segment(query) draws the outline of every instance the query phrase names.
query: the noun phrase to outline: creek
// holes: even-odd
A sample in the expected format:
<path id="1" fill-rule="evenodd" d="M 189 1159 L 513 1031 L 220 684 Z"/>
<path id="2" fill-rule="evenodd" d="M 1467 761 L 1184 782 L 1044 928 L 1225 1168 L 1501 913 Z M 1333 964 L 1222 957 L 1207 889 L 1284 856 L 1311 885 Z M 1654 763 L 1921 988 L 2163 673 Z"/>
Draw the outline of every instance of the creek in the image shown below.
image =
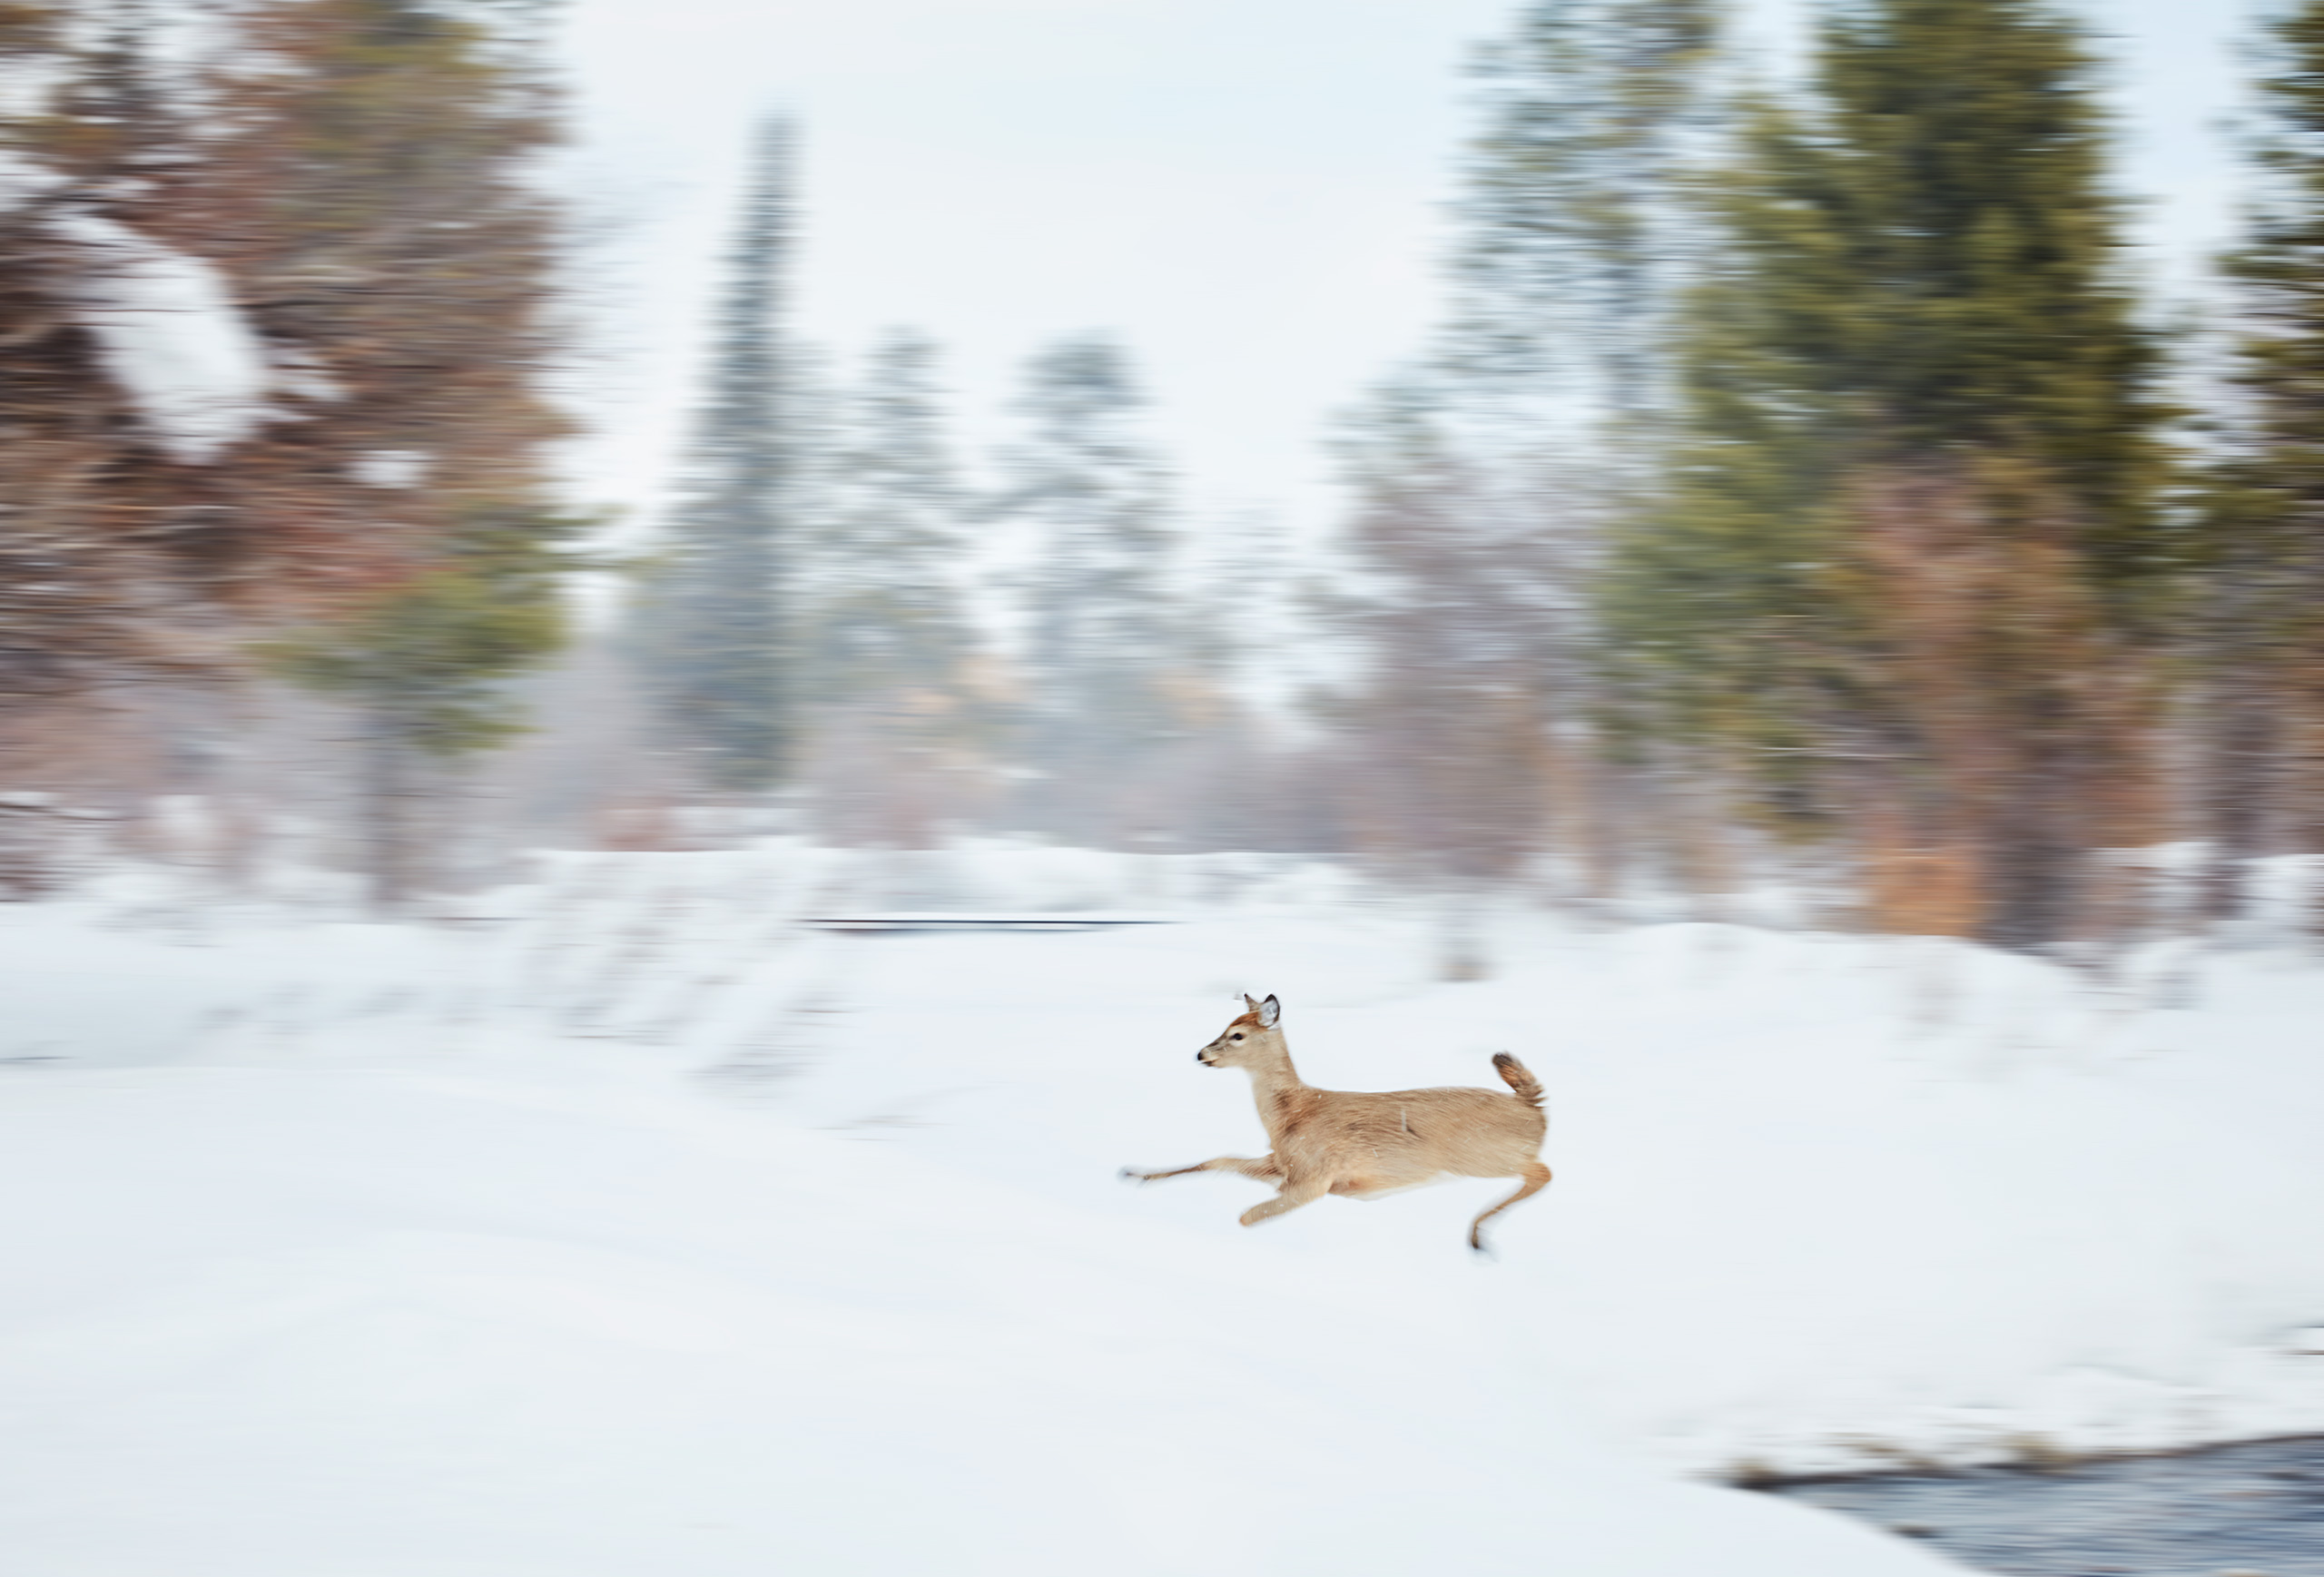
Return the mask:
<path id="1" fill-rule="evenodd" d="M 1771 1486 L 1770 1492 L 1846 1513 L 1918 1539 L 1967 1566 L 2029 1577 L 2324 1577 L 2324 1435 L 2248 1443 L 2167 1454 L 2094 1460 L 2053 1468 L 1996 1467 L 1798 1481 Z"/>

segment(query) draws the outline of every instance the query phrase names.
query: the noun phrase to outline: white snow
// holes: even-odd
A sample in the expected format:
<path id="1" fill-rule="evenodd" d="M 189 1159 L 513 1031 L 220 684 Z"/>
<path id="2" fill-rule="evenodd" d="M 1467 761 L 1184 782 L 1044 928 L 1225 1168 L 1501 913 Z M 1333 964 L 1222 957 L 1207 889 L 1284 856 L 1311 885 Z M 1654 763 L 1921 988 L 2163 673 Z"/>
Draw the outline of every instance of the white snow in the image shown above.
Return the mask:
<path id="1" fill-rule="evenodd" d="M 423 451 L 406 449 L 382 449 L 366 452 L 350 466 L 350 472 L 363 486 L 383 489 L 407 489 L 419 484 L 428 474 L 430 458 Z"/>
<path id="2" fill-rule="evenodd" d="M 241 439 L 267 419 L 268 367 L 262 342 L 234 303 L 220 272 L 208 261 L 164 244 L 116 220 L 89 212 L 64 212 L 47 221 L 52 231 L 80 254 L 74 282 L 83 320 L 97 339 L 103 366 L 163 448 L 185 463 L 204 463 Z"/>
<path id="3" fill-rule="evenodd" d="M 152 876 L 0 914 L 0 1549 L 44 1577 L 721 1573 L 1543 1573 L 1872 1577 L 1952 1569 L 1920 1548 L 1809 1509 L 1676 1477 L 1738 1465 L 1839 1466 L 1896 1452 L 1988 1455 L 2029 1434 L 2071 1450 L 2324 1428 L 2324 1257 L 2319 971 L 2285 953 L 2214 956 L 2191 972 L 2201 1006 L 2161 1012 L 1978 950 L 1689 924 L 1592 932 L 1524 915 L 1499 922 L 1500 979 L 1434 984 L 1423 929 L 1327 869 L 1000 849 L 885 859 L 774 846 L 743 854 L 558 856 L 540 886 L 473 902 L 435 926 L 358 924 L 290 907 L 201 908 Z M 1128 1189 L 1113 1174 L 1262 1144 L 1245 1081 L 1192 1060 L 1245 989 L 1278 992 L 1305 1075 L 1340 1088 L 1490 1082 L 1489 1052 L 1517 1051 L 1551 1089 L 1552 1188 L 1500 1219 L 1496 1261 L 1462 1247 L 1466 1219 L 1504 1185 L 1454 1183 L 1363 1205 L 1331 1199 L 1248 1232 L 1234 1225 L 1258 1186 L 1208 1176 Z M 829 936 L 792 922 L 807 912 L 1041 906 L 1177 911 L 1179 923 L 1042 935 Z"/>
<path id="4" fill-rule="evenodd" d="M 63 178 L 14 150 L 0 148 L 0 212 L 5 212 L 61 184 Z"/>

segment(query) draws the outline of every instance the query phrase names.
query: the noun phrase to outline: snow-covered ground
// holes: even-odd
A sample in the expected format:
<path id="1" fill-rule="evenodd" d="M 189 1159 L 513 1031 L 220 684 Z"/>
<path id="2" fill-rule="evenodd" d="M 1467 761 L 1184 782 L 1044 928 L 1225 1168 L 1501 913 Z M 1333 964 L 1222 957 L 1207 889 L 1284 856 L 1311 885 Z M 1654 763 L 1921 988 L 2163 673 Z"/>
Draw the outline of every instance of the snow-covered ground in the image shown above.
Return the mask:
<path id="1" fill-rule="evenodd" d="M 2285 952 L 2149 959 L 2112 995 L 1975 949 L 1693 924 L 1597 931 L 1519 915 L 1495 926 L 1496 979 L 1435 983 L 1425 925 L 1328 871 L 987 849 L 911 868 L 774 846 L 751 854 L 558 856 L 544 880 L 423 926 L 358 924 L 292 907 L 201 904 L 149 873 L 0 916 L 0 1551 L 41 1577 L 565 1577 L 648 1573 L 1570 1573 L 1871 1577 L 1950 1569 L 1909 1542 L 1700 1480 L 1747 1470 L 2143 1446 L 2324 1427 L 2323 972 Z M 1370 1203 L 1327 1200 L 1249 1232 L 1234 1224 L 1260 1187 L 1216 1176 L 1126 1188 L 1115 1173 L 1263 1146 L 1245 1080 L 1192 1060 L 1245 990 L 1280 993 L 1293 1050 L 1311 1082 L 1347 1088 L 1492 1082 L 1488 1054 L 1515 1050 L 1551 1089 L 1552 1188 L 1497 1220 L 1498 1259 L 1469 1256 L 1464 1224 L 1505 1183 L 1458 1182 Z M 1069 933 L 842 936 L 794 923 L 878 900 L 901 907 L 1102 907 L 1177 916 L 1175 923 Z"/>

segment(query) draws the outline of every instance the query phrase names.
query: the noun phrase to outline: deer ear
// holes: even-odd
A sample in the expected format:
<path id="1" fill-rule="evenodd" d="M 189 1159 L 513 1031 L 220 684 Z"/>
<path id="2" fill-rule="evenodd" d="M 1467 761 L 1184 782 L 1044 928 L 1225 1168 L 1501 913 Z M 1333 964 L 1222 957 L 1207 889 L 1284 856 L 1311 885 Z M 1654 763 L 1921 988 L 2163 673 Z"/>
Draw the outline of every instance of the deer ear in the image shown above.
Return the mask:
<path id="1" fill-rule="evenodd" d="M 1271 994 L 1264 1002 L 1255 1006 L 1259 1017 L 1259 1024 L 1262 1029 L 1272 1029 L 1278 1023 L 1281 1010 L 1280 1005 L 1275 995 Z"/>
<path id="2" fill-rule="evenodd" d="M 1247 993 L 1243 993 L 1243 1000 L 1249 1010 L 1253 1012 L 1258 1012 L 1261 1009 L 1261 1004 Z"/>

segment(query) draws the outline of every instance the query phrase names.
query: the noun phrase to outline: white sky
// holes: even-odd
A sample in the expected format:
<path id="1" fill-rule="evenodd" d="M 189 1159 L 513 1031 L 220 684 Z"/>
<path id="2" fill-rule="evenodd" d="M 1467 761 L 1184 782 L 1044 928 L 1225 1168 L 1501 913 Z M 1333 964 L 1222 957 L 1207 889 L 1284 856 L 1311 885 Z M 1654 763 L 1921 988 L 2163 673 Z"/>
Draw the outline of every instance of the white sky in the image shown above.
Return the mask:
<path id="1" fill-rule="evenodd" d="M 1095 327 L 1118 331 L 1138 359 L 1158 403 L 1157 426 L 1202 514 L 1265 502 L 1311 526 L 1329 508 L 1321 439 L 1329 414 L 1422 340 L 1434 314 L 1442 211 L 1466 120 L 1459 63 L 1515 10 L 1515 0 L 575 0 L 565 29 L 582 143 L 576 163 L 596 225 L 589 305 L 605 346 L 589 369 L 598 437 L 580 453 L 580 485 L 591 498 L 642 506 L 654 497 L 681 431 L 753 118 L 778 107 L 803 125 L 803 222 L 793 320 L 802 335 L 852 357 L 882 325 L 913 323 L 947 344 L 966 429 L 980 441 L 1021 358 L 1049 336 Z M 2130 136 L 2124 183 L 2156 199 L 2145 221 L 2175 284 L 2225 232 L 2231 173 L 2217 123 L 2236 100 L 2233 40 L 2249 0 L 2087 0 L 2118 52 Z M 1790 0 L 1761 0 L 1758 29 L 1780 39 Z"/>

